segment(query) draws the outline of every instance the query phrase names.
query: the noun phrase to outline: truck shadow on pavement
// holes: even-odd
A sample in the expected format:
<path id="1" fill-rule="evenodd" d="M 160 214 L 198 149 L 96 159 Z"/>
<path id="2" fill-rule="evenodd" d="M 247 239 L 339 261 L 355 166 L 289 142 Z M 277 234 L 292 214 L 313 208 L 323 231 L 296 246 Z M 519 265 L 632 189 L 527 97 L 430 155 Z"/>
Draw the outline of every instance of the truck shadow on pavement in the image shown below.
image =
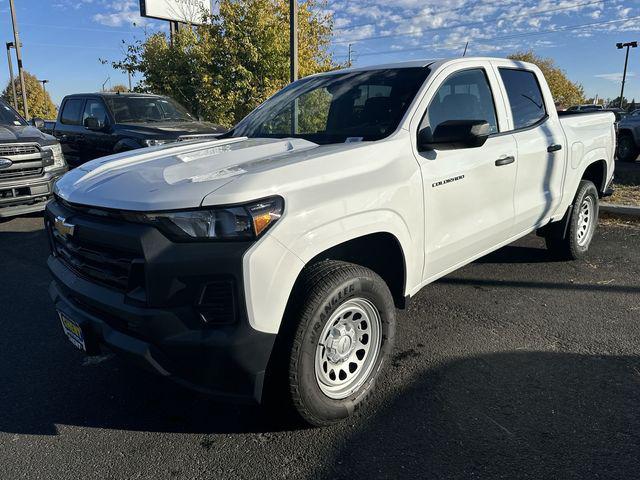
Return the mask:
<path id="1" fill-rule="evenodd" d="M 640 475 L 640 423 L 638 412 L 640 397 L 640 358 L 633 356 L 606 356 L 545 352 L 508 352 L 475 356 L 453 361 L 416 375 L 409 387 L 368 412 L 372 417 L 362 416 L 354 433 L 341 441 L 342 449 L 319 473 L 318 478 L 636 478 Z"/>

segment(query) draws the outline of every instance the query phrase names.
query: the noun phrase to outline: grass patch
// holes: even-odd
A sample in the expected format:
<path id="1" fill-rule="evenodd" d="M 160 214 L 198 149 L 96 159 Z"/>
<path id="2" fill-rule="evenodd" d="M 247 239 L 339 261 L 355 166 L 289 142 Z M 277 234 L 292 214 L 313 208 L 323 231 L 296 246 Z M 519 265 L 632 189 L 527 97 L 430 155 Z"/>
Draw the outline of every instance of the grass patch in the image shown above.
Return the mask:
<path id="1" fill-rule="evenodd" d="M 633 206 L 640 206 L 640 185 L 624 185 L 614 184 L 614 194 L 605 201 L 615 204 Z"/>

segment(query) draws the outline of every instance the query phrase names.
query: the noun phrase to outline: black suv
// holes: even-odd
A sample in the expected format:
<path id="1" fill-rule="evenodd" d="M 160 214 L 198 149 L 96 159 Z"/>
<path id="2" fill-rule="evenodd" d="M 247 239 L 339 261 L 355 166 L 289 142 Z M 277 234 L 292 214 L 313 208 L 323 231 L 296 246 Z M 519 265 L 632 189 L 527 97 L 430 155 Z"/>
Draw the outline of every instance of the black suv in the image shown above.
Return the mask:
<path id="1" fill-rule="evenodd" d="M 119 152 L 181 140 L 220 135 L 226 129 L 216 125 L 200 121 L 179 104 L 170 98 L 164 96 L 132 93 L 96 93 L 68 95 L 64 98 L 55 125 L 48 133 L 52 133 L 60 142 L 68 161 L 74 165 L 96 158 Z M 47 132 L 43 121 L 38 119 L 35 124 Z"/>

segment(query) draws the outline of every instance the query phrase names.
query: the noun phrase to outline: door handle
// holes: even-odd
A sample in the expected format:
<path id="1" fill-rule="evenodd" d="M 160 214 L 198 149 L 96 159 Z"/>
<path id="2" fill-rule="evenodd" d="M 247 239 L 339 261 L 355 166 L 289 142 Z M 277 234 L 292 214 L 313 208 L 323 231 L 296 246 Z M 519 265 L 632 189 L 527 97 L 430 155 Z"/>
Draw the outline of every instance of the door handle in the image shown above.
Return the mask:
<path id="1" fill-rule="evenodd" d="M 495 165 L 497 166 L 501 166 L 510 164 L 515 162 L 515 157 L 513 156 L 503 156 L 501 157 L 495 161 Z"/>
<path id="2" fill-rule="evenodd" d="M 562 149 L 562 145 L 558 144 L 553 144 L 549 146 L 548 145 L 547 152 L 551 153 Z"/>

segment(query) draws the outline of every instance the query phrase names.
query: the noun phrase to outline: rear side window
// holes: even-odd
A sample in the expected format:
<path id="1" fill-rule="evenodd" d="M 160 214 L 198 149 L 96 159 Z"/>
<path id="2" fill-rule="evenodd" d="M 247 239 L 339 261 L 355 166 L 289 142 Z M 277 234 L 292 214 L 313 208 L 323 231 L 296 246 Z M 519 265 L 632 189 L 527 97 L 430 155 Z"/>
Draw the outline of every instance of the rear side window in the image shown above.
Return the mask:
<path id="1" fill-rule="evenodd" d="M 535 74 L 532 71 L 503 68 L 498 68 L 507 93 L 509 101 L 515 129 L 520 129 L 528 127 L 535 124 L 545 118 L 547 114 L 545 107 L 542 93 Z"/>
<path id="2" fill-rule="evenodd" d="M 83 103 L 83 99 L 70 99 L 65 102 L 61 115 L 61 123 L 69 125 L 80 125 L 80 116 L 82 108 Z"/>

